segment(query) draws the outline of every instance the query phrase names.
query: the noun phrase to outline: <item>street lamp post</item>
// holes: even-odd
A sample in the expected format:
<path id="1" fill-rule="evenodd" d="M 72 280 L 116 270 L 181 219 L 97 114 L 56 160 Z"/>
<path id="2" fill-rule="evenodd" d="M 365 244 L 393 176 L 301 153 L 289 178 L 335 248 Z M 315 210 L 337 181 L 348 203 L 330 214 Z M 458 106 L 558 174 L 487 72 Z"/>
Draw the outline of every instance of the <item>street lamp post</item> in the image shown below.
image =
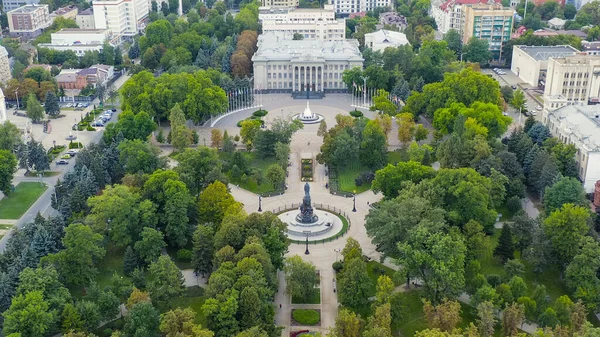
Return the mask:
<path id="1" fill-rule="evenodd" d="M 258 212 L 262 212 L 261 201 L 262 201 L 262 197 L 263 196 L 259 195 L 259 205 Z"/>
<path id="2" fill-rule="evenodd" d="M 356 208 L 356 191 L 354 191 L 353 196 L 353 207 L 352 212 L 356 212 L 357 211 Z"/>
<path id="3" fill-rule="evenodd" d="M 339 248 L 338 248 L 334 249 L 334 250 L 336 254 L 336 260 L 335 260 L 337 263 L 338 259 L 338 253 L 342 250 Z"/>
<path id="4" fill-rule="evenodd" d="M 310 254 L 308 246 L 308 236 L 309 236 L 307 232 L 306 237 L 306 246 L 305 255 L 309 255 Z"/>
<path id="5" fill-rule="evenodd" d="M 363 102 L 365 109 L 367 105 L 366 102 L 366 83 L 369 77 L 365 76 L 363 78 L 364 85 L 363 88 Z"/>
<path id="6" fill-rule="evenodd" d="M 19 91 L 15 90 L 16 99 L 17 103 L 17 107 L 16 110 L 20 109 L 19 108 L 18 92 Z"/>

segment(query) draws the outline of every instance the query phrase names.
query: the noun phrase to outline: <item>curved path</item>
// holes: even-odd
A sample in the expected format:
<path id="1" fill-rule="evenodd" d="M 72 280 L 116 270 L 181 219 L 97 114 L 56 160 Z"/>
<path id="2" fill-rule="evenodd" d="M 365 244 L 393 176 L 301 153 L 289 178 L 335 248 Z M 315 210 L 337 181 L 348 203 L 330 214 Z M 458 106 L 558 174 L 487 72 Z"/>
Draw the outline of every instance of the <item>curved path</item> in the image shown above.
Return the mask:
<path id="1" fill-rule="evenodd" d="M 357 212 L 352 212 L 353 204 L 352 198 L 346 198 L 332 195 L 325 187 L 327 180 L 324 165 L 316 165 L 315 181 L 310 183 L 311 191 L 311 198 L 314 203 L 327 205 L 342 209 L 348 215 L 351 225 L 347 234 L 335 241 L 322 244 L 309 245 L 310 255 L 305 255 L 305 245 L 291 244 L 286 256 L 299 255 L 304 259 L 313 263 L 321 273 L 321 328 L 309 327 L 309 329 L 325 332 L 334 325 L 338 310 L 337 296 L 334 292 L 334 272 L 331 266 L 336 259 L 342 257 L 335 251 L 343 249 L 348 237 L 352 237 L 359 242 L 365 255 L 378 260 L 380 256 L 366 233 L 364 225 L 364 220 L 370 208 L 367 203 L 372 203 L 381 199 L 383 195 L 375 195 L 371 190 L 356 196 L 356 206 Z M 289 175 L 287 179 L 288 189 L 284 195 L 262 199 L 262 211 L 271 211 L 285 205 L 301 202 L 304 195 L 303 187 L 304 183 L 299 180 L 300 153 L 312 153 L 313 157 L 318 153 L 323 139 L 317 136 L 318 125 L 306 125 L 294 135 L 291 144 Z M 276 312 L 276 324 L 285 327 L 281 336 L 289 336 L 291 310 L 302 305 L 292 305 L 290 299 L 285 293 L 285 281 L 283 272 L 279 271 L 278 276 L 280 283 L 279 291 L 275 298 Z M 258 195 L 230 184 L 231 191 L 236 200 L 242 202 L 246 211 L 250 213 L 258 211 Z M 333 126 L 335 114 L 340 113 L 341 109 L 322 106 L 315 101 L 314 108 L 311 100 L 311 108 L 315 112 L 321 113 L 326 117 L 328 126 Z M 283 111 L 293 111 L 296 107 L 290 107 Z M 293 330 L 300 330 L 300 327 L 293 327 Z M 302 102 L 298 100 L 298 106 L 302 106 Z"/>

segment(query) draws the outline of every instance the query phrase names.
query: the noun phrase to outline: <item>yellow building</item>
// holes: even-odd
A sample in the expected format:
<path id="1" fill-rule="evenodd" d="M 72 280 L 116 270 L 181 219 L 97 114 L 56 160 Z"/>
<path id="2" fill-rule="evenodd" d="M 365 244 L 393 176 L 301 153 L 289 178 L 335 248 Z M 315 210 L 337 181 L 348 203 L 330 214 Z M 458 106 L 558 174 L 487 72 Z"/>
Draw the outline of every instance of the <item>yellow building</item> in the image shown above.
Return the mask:
<path id="1" fill-rule="evenodd" d="M 499 4 L 491 5 L 477 4 L 475 5 L 465 6 L 463 18 L 464 20 L 463 25 L 462 40 L 463 44 L 467 44 L 471 37 L 474 37 L 487 40 L 489 43 L 489 50 L 491 51 L 493 59 L 498 61 L 503 59 L 502 50 L 503 45 L 510 40 L 512 32 L 513 22 L 515 11 L 511 8 L 505 8 Z"/>

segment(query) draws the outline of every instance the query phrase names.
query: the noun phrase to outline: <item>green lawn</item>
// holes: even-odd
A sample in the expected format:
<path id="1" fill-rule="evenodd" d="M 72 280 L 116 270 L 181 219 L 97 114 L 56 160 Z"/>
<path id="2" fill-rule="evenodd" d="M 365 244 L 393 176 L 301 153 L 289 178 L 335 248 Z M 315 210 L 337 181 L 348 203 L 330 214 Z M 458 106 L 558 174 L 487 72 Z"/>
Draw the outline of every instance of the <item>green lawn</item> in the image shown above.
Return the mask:
<path id="1" fill-rule="evenodd" d="M 292 304 L 320 304 L 320 288 L 317 288 L 315 292 L 307 299 L 305 300 L 300 298 L 294 297 L 292 299 Z"/>
<path id="2" fill-rule="evenodd" d="M 116 248 L 113 244 L 109 244 L 106 248 L 106 253 L 104 258 L 98 265 L 98 270 L 99 272 L 96 281 L 100 289 L 104 289 L 104 287 L 110 285 L 110 280 L 115 272 L 120 275 L 124 276 L 123 270 L 124 248 Z"/>
<path id="3" fill-rule="evenodd" d="M 263 176 L 260 184 L 252 177 L 248 177 L 243 182 L 242 179 L 232 179 L 231 174 L 227 173 L 233 184 L 239 184 L 240 187 L 255 193 L 260 194 L 269 193 L 274 191 L 272 184 L 264 177 L 264 173 L 269 166 L 276 163 L 276 159 L 271 157 L 267 158 L 259 158 L 255 152 L 242 152 L 248 161 L 249 170 L 254 169 L 260 172 Z M 223 160 L 227 162 L 232 155 L 231 153 L 219 152 L 219 157 Z"/>
<path id="4" fill-rule="evenodd" d="M 14 192 L 0 201 L 0 219 L 19 219 L 43 193 L 47 188 L 46 184 L 42 185 L 37 182 L 21 182 L 16 187 Z"/>
<path id="5" fill-rule="evenodd" d="M 388 163 L 394 165 L 399 162 L 408 161 L 408 154 L 407 154 L 405 149 L 400 149 L 395 151 L 391 151 L 387 153 Z"/>
<path id="6" fill-rule="evenodd" d="M 375 296 L 376 292 L 376 286 L 378 278 L 382 275 L 386 275 L 394 281 L 395 270 L 392 269 L 378 262 L 372 260 L 367 263 L 367 272 L 372 281 L 372 286 L 368 296 Z M 398 282 L 394 282 L 396 286 L 400 285 Z"/>
<path id="7" fill-rule="evenodd" d="M 183 296 L 175 298 L 171 300 L 171 309 L 180 308 L 190 308 L 196 312 L 195 323 L 206 327 L 206 318 L 203 313 L 201 308 L 207 298 L 204 295 L 204 289 L 199 287 L 186 288 L 186 292 Z"/>
<path id="8" fill-rule="evenodd" d="M 371 187 L 371 183 L 364 183 L 360 186 L 356 186 L 355 180 L 361 173 L 370 171 L 370 169 L 362 165 L 358 161 L 353 163 L 342 168 L 338 168 L 338 173 L 339 187 L 341 191 L 353 193 L 360 193 L 369 190 Z"/>
<path id="9" fill-rule="evenodd" d="M 0 224 L 0 230 L 7 230 L 12 228 L 13 226 L 14 225 L 4 224 Z"/>

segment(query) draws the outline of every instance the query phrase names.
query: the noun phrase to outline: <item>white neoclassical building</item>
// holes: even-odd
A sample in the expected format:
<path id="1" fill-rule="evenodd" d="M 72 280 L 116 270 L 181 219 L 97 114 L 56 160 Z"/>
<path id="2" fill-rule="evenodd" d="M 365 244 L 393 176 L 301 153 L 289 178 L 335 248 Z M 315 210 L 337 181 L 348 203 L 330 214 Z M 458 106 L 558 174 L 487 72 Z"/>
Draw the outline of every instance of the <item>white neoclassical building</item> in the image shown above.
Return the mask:
<path id="1" fill-rule="evenodd" d="M 8 54 L 7 50 L 2 46 L 0 46 L 0 84 L 4 83 L 5 84 L 12 78 L 11 73 Z"/>
<path id="2" fill-rule="evenodd" d="M 269 33 L 259 36 L 258 49 L 252 58 L 254 73 L 254 87 L 258 90 L 270 92 L 331 92 L 348 90 L 342 79 L 344 70 L 362 66 L 364 61 L 358 47 L 358 41 L 354 40 L 333 41 L 311 40 L 293 40 L 289 34 L 277 33 Z"/>

